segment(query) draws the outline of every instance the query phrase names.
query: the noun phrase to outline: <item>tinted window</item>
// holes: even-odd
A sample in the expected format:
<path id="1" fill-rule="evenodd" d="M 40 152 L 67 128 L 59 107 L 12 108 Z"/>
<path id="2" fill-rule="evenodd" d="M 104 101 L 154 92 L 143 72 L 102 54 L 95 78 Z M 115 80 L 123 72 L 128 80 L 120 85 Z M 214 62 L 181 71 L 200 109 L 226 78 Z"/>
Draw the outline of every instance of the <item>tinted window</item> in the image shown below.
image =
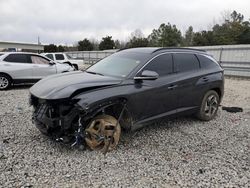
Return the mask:
<path id="1" fill-rule="evenodd" d="M 174 54 L 174 59 L 175 65 L 177 69 L 178 72 L 185 72 L 193 70 L 196 70 L 200 68 L 199 62 L 196 56 L 193 54 L 177 53 L 178 54 Z"/>
<path id="2" fill-rule="evenodd" d="M 33 64 L 49 64 L 49 61 L 46 59 L 42 57 L 38 56 L 31 56 L 31 60 Z"/>
<path id="3" fill-rule="evenodd" d="M 86 70 L 89 72 L 93 72 L 100 73 L 106 75 L 118 77 L 125 77 L 129 75 L 140 63 L 145 61 L 148 57 L 147 54 L 141 53 L 136 53 L 130 52 L 122 51 L 113 54 L 101 60 Z"/>
<path id="4" fill-rule="evenodd" d="M 54 58 L 52 54 L 46 54 L 46 58 L 47 57 L 52 60 L 54 60 Z"/>
<path id="5" fill-rule="evenodd" d="M 145 70 L 155 71 L 156 72 L 161 76 L 169 74 L 173 72 L 173 66 L 172 55 L 170 54 L 163 54 L 165 55 L 161 55 L 152 60 L 144 69 Z"/>
<path id="6" fill-rule="evenodd" d="M 213 67 L 218 66 L 218 64 L 214 62 L 214 61 L 209 58 L 202 55 L 198 55 L 198 58 L 201 64 L 201 68 L 209 68 Z"/>
<path id="7" fill-rule="evenodd" d="M 4 60 L 4 61 L 18 63 L 31 63 L 28 57 L 26 56 L 28 55 L 22 54 L 11 54 L 7 56 Z"/>
<path id="8" fill-rule="evenodd" d="M 55 54 L 56 61 L 57 60 L 64 60 L 64 58 L 63 54 Z"/>

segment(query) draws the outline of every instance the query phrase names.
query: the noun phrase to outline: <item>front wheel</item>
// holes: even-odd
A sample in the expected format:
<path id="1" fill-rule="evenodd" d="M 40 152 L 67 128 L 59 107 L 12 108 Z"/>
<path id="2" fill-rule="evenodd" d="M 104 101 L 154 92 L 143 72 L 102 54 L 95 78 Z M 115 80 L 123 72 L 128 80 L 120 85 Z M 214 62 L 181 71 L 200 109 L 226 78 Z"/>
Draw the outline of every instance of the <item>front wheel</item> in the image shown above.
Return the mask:
<path id="1" fill-rule="evenodd" d="M 11 85 L 11 78 L 8 76 L 4 74 L 0 74 L 0 90 L 4 90 L 9 88 Z"/>
<path id="2" fill-rule="evenodd" d="M 209 90 L 204 96 L 199 110 L 197 114 L 196 113 L 197 118 L 204 121 L 208 121 L 213 119 L 216 115 L 218 110 L 219 104 L 219 97 L 216 91 L 212 90 Z"/>

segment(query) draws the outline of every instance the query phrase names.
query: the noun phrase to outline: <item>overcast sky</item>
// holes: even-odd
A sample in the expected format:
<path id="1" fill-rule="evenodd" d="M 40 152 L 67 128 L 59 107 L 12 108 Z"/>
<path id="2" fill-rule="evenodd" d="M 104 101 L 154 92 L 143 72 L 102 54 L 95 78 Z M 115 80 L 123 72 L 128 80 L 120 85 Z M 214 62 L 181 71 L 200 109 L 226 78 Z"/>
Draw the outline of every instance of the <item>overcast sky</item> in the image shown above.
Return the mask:
<path id="1" fill-rule="evenodd" d="M 108 35 L 112 35 L 114 39 L 127 40 L 131 32 L 138 28 L 147 36 L 154 28 L 158 28 L 161 23 L 167 23 L 176 24 L 181 31 L 185 31 L 189 25 L 193 26 L 195 31 L 199 31 L 203 29 L 208 29 L 215 23 L 220 22 L 223 12 L 235 10 L 243 14 L 248 21 L 250 17 L 250 0 L 0 0 L 0 41 L 15 41 L 36 43 L 38 35 L 43 44 L 53 43 L 58 44 L 73 44 L 77 41 L 86 38 L 95 38 L 99 40 L 104 36 Z"/>

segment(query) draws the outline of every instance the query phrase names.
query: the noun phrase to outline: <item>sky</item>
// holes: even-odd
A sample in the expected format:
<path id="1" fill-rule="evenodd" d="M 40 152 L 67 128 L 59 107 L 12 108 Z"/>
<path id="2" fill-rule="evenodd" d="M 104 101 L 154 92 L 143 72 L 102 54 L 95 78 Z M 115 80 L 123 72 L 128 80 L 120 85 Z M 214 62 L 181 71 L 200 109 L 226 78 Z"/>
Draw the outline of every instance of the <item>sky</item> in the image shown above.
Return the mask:
<path id="1" fill-rule="evenodd" d="M 183 33 L 191 24 L 195 31 L 211 29 L 212 25 L 221 22 L 223 16 L 234 10 L 244 15 L 246 21 L 250 19 L 250 0 L 0 0 L 0 41 L 12 41 L 36 43 L 39 35 L 42 44 L 55 44 L 70 45 L 75 44 L 80 40 L 85 38 L 101 40 L 104 37 L 110 35 L 115 39 L 125 41 L 129 39 L 131 33 L 137 29 L 141 30 L 145 36 L 149 36 L 153 29 L 157 29 L 161 23 L 168 23 L 175 24 Z"/>

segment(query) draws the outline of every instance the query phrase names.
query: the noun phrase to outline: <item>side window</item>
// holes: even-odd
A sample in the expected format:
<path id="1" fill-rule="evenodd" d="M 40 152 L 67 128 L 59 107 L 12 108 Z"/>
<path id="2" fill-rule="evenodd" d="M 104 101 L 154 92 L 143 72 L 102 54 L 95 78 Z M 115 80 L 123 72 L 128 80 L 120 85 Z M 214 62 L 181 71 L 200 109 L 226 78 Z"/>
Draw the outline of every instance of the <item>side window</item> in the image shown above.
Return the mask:
<path id="1" fill-rule="evenodd" d="M 201 68 L 205 68 L 204 69 L 213 67 L 220 66 L 218 64 L 209 58 L 202 55 L 197 55 L 199 60 L 201 64 Z"/>
<path id="2" fill-rule="evenodd" d="M 194 70 L 198 70 L 200 67 L 199 62 L 197 58 L 194 54 L 181 53 L 177 53 L 175 54 L 174 55 L 174 61 L 176 68 L 178 72 L 185 72 Z"/>
<path id="3" fill-rule="evenodd" d="M 46 58 L 47 57 L 52 60 L 54 60 L 53 54 L 46 54 Z"/>
<path id="4" fill-rule="evenodd" d="M 26 56 L 28 55 L 22 54 L 10 54 L 6 57 L 5 57 L 4 61 L 8 62 L 17 63 L 31 63 L 28 57 Z"/>
<path id="5" fill-rule="evenodd" d="M 173 66 L 172 55 L 170 54 L 164 54 L 162 55 L 161 55 L 152 60 L 144 69 L 144 70 L 148 70 L 157 72 L 160 76 L 162 76 L 173 73 Z"/>
<path id="6" fill-rule="evenodd" d="M 49 64 L 49 61 L 46 59 L 39 56 L 31 56 L 31 60 L 33 64 Z"/>
<path id="7" fill-rule="evenodd" d="M 56 61 L 57 60 L 64 60 L 64 58 L 63 54 L 55 54 Z"/>

